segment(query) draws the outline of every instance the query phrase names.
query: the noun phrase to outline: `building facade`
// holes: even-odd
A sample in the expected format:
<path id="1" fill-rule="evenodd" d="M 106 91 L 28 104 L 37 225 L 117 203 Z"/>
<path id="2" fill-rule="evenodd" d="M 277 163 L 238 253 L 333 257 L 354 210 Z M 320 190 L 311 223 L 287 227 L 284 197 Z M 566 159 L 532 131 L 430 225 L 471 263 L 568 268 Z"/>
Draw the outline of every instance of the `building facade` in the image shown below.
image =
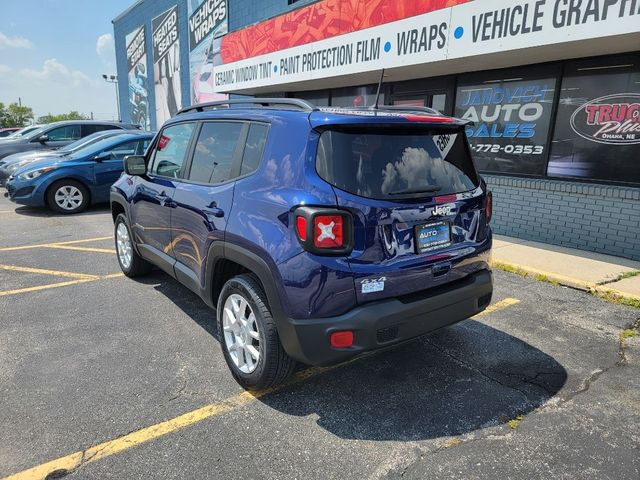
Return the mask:
<path id="1" fill-rule="evenodd" d="M 640 0 L 525 0 L 516 3 L 497 0 L 257 0 L 140 0 L 113 21 L 122 118 L 156 130 L 182 106 L 240 95 L 303 97 L 321 106 L 371 106 L 384 68 L 380 103 L 428 107 L 472 121 L 467 131 L 478 167 L 491 187 L 495 198 L 494 229 L 497 233 L 640 260 Z"/>

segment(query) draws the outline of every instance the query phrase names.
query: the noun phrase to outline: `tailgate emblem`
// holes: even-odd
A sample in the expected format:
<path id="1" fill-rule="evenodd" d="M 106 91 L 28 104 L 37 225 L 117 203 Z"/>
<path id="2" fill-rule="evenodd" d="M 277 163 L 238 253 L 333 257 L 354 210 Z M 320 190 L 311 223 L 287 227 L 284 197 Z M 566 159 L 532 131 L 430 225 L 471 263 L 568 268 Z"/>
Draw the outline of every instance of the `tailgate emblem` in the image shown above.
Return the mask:
<path id="1" fill-rule="evenodd" d="M 436 206 L 432 209 L 431 214 L 434 216 L 443 216 L 450 215 L 454 212 L 456 207 L 455 204 L 446 204 L 444 205 L 440 205 Z"/>

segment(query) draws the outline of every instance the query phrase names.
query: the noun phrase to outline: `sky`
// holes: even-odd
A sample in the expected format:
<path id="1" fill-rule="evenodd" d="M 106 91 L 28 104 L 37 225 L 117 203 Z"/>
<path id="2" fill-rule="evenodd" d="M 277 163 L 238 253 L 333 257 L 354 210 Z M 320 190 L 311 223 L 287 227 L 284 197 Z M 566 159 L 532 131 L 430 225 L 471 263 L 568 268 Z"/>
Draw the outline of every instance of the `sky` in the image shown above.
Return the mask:
<path id="1" fill-rule="evenodd" d="M 57 114 L 75 110 L 88 115 L 93 112 L 95 119 L 115 119 L 117 115 L 115 85 L 104 81 L 102 74 L 116 74 L 112 19 L 133 4 L 134 0 L 0 0 L 0 101 L 6 105 L 17 101 L 20 96 L 23 105 L 32 107 L 36 117 L 50 113 Z"/>

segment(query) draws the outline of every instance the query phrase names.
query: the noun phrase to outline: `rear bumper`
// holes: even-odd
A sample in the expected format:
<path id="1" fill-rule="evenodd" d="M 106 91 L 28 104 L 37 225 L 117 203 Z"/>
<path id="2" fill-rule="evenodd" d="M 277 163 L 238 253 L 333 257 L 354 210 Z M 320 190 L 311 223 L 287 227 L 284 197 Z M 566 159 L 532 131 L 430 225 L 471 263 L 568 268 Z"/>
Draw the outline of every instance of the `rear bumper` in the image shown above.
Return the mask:
<path id="1" fill-rule="evenodd" d="M 297 360 L 310 365 L 325 366 L 342 362 L 363 352 L 405 341 L 466 319 L 482 311 L 489 305 L 493 289 L 492 273 L 488 270 L 483 270 L 468 276 L 461 280 L 412 295 L 363 305 L 337 317 L 318 319 L 306 319 L 302 320 L 288 319 L 279 326 L 279 333 L 284 347 L 288 354 Z M 349 330 L 354 332 L 354 343 L 352 347 L 336 349 L 331 347 L 329 337 L 332 332 Z"/>

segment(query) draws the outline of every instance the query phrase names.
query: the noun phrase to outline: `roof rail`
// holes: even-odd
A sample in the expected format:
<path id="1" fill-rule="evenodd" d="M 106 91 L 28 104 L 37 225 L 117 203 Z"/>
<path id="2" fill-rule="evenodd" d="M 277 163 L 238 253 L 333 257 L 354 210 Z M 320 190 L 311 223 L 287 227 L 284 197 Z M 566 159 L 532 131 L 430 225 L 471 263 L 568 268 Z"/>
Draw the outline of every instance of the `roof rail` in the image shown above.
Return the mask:
<path id="1" fill-rule="evenodd" d="M 318 109 L 313 104 L 305 100 L 292 98 L 243 98 L 241 99 L 232 99 L 203 103 L 194 105 L 182 109 L 177 113 L 178 115 L 193 111 L 202 112 L 206 110 L 214 110 L 220 108 L 229 108 L 233 105 L 244 104 L 248 104 L 265 107 L 272 107 L 276 106 L 293 107 L 300 110 L 307 111 L 313 111 Z"/>

